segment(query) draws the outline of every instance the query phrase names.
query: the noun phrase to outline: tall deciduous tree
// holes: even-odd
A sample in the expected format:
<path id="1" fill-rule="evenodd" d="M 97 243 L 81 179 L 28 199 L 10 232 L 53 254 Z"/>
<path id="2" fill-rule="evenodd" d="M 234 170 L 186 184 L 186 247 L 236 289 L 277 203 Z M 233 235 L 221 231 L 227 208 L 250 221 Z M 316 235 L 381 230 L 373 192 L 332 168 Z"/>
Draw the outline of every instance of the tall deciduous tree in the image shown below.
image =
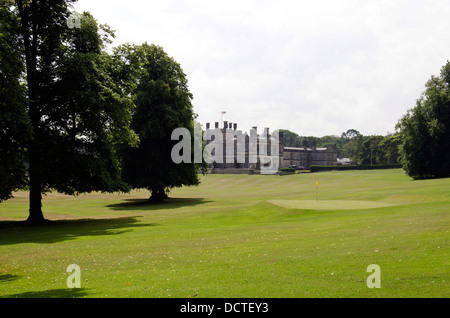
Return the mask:
<path id="1" fill-rule="evenodd" d="M 70 29 L 67 20 L 71 13 L 70 8 L 72 0 L 17 0 L 9 8 L 18 20 L 19 42 L 18 55 L 25 68 L 24 80 L 26 84 L 25 98 L 29 123 L 30 137 L 26 145 L 30 196 L 29 222 L 40 222 L 44 220 L 42 209 L 42 194 L 53 189 L 68 194 L 74 194 L 93 191 L 111 191 L 129 190 L 122 181 L 119 160 L 117 153 L 117 145 L 124 142 L 132 143 L 137 141 L 137 136 L 130 130 L 131 112 L 134 106 L 131 93 L 134 87 L 131 77 L 123 76 L 128 72 L 122 64 L 127 63 L 118 51 L 113 57 L 105 53 L 105 46 L 113 35 L 107 26 L 98 25 L 95 19 L 88 13 L 83 14 L 80 25 Z M 9 112 L 18 113 L 12 108 L 15 103 L 9 103 L 6 107 Z M 19 89 L 15 98 L 21 101 Z"/>
<path id="2" fill-rule="evenodd" d="M 52 157 L 47 159 L 47 163 L 42 169 L 49 169 L 46 180 L 55 190 L 68 194 L 75 194 L 94 191 L 127 191 L 128 187 L 121 179 L 121 172 L 117 151 L 119 143 L 133 143 L 138 139 L 129 128 L 134 103 L 129 95 L 137 82 L 130 74 L 134 68 L 128 66 L 128 71 L 124 71 L 124 63 L 128 63 L 128 56 L 116 49 L 111 56 L 104 51 L 108 35 L 114 35 L 107 26 L 98 24 L 91 14 L 83 13 L 80 27 L 69 30 L 69 42 L 60 49 L 58 65 L 55 71 L 56 78 L 52 85 L 52 100 L 45 115 L 46 132 L 52 142 L 51 151 Z"/>
<path id="3" fill-rule="evenodd" d="M 382 139 L 378 146 L 380 155 L 379 159 L 380 163 L 387 164 L 399 164 L 399 147 L 401 143 L 401 138 L 400 134 L 396 133 L 394 134 L 389 134 Z"/>
<path id="4" fill-rule="evenodd" d="M 380 158 L 381 152 L 379 148 L 379 143 L 383 140 L 383 136 L 376 135 L 374 136 L 369 136 L 365 138 L 361 145 L 359 156 L 359 161 L 360 159 L 361 164 L 365 165 L 380 164 L 381 162 Z"/>
<path id="5" fill-rule="evenodd" d="M 350 129 L 346 132 L 342 133 L 341 138 L 344 142 L 343 151 L 353 162 L 360 162 L 360 155 L 364 138 L 360 132 L 354 129 Z"/>
<path id="6" fill-rule="evenodd" d="M 142 58 L 143 72 L 136 90 L 136 109 L 133 115 L 131 127 L 139 136 L 140 143 L 138 148 L 128 147 L 123 151 L 123 178 L 132 188 L 147 188 L 151 193 L 150 201 L 160 202 L 166 197 L 171 188 L 176 187 L 195 185 L 199 185 L 198 169 L 202 165 L 194 162 L 177 164 L 172 161 L 171 152 L 177 141 L 171 140 L 171 133 L 177 128 L 184 128 L 188 129 L 193 139 L 194 133 L 194 122 L 195 116 L 191 102 L 193 97 L 188 88 L 188 81 L 180 65 L 172 58 L 167 55 L 161 47 L 154 45 L 144 44 L 135 48 L 136 54 Z"/>
<path id="7" fill-rule="evenodd" d="M 441 68 L 440 76 L 432 76 L 430 80 L 426 82 L 426 88 L 422 95 L 417 101 L 415 107 L 409 110 L 399 121 L 396 128 L 399 130 L 402 141 L 400 148 L 401 160 L 404 170 L 412 177 L 416 179 L 438 177 L 445 177 L 450 176 L 450 68 L 450 62 Z"/>

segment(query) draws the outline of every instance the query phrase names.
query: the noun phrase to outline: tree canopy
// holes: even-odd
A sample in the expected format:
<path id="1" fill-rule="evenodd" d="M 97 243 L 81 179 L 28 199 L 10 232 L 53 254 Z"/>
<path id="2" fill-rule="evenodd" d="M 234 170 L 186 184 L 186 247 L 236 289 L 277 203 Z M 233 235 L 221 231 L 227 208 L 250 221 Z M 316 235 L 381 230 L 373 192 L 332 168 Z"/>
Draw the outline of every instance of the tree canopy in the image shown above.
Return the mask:
<path id="1" fill-rule="evenodd" d="M 450 176 L 450 67 L 450 62 L 441 68 L 440 76 L 433 76 L 426 83 L 426 88 L 416 103 L 416 106 L 408 111 L 398 122 L 397 127 L 401 135 L 402 142 L 400 148 L 401 160 L 404 170 L 412 177 L 417 179 Z"/>
<path id="2" fill-rule="evenodd" d="M 171 151 L 176 142 L 171 140 L 172 131 L 180 127 L 187 128 L 193 138 L 194 134 L 194 120 L 195 116 L 191 102 L 193 97 L 189 91 L 187 78 L 180 65 L 157 45 L 144 44 L 134 48 L 137 55 L 141 57 L 143 68 L 135 94 L 136 109 L 133 114 L 131 127 L 138 135 L 140 140 L 139 147 L 123 147 L 123 178 L 132 188 L 145 188 L 151 191 L 151 200 L 160 201 L 166 198 L 170 188 L 200 184 L 197 173 L 201 165 L 192 162 L 176 164 L 171 160 Z"/>
<path id="3" fill-rule="evenodd" d="M 26 187 L 27 182 L 25 162 L 25 145 L 28 141 L 30 136 L 29 118 L 27 112 L 27 107 L 25 95 L 26 87 L 23 82 L 24 66 L 21 57 L 23 53 L 19 36 L 19 18 L 11 8 L 12 1 L 4 0 L 0 0 L 0 111 L 0 202 L 10 198 L 13 191 Z"/>

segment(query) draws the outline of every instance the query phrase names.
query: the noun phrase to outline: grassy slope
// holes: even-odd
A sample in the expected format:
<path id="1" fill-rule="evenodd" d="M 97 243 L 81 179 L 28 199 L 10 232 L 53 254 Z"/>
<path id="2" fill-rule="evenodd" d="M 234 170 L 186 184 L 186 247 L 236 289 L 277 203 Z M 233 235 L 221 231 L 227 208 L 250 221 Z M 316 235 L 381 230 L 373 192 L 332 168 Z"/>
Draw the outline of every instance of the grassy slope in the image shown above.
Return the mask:
<path id="1" fill-rule="evenodd" d="M 214 175 L 204 176 L 200 187 L 175 189 L 168 204 L 147 206 L 144 199 L 149 195 L 144 191 L 123 195 L 92 194 L 75 198 L 50 193 L 44 200 L 45 216 L 54 221 L 50 225 L 38 228 L 29 228 L 18 222 L 0 221 L 0 296 L 13 297 L 315 297 L 450 297 L 449 271 L 450 179 L 412 181 L 399 170 L 353 171 L 280 176 Z M 319 181 L 319 200 L 347 200 L 383 202 L 395 205 L 378 208 L 329 210 L 285 208 L 267 201 L 274 200 L 316 200 L 315 180 Z M 26 219 L 27 193 L 17 193 L 16 198 L 0 204 L 0 220 Z M 69 290 L 66 285 L 66 267 L 73 262 L 81 267 L 82 289 Z M 366 286 L 367 268 L 371 263 L 381 266 L 381 289 L 370 289 Z"/>

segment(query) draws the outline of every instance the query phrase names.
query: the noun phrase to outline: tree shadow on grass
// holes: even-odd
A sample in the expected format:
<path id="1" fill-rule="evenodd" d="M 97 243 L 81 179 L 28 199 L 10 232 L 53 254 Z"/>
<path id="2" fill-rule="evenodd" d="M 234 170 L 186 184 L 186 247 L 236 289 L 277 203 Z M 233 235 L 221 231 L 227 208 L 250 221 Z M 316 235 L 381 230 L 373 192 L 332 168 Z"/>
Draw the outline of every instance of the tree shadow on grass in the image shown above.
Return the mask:
<path id="1" fill-rule="evenodd" d="M 147 210 L 172 209 L 189 206 L 193 206 L 207 203 L 212 201 L 207 201 L 202 198 L 167 198 L 164 202 L 160 203 L 155 203 L 151 202 L 147 199 L 126 199 L 119 203 L 107 205 L 110 208 L 114 210 Z"/>
<path id="2" fill-rule="evenodd" d="M 33 243 L 46 244 L 70 240 L 80 237 L 85 236 L 116 235 L 131 231 L 132 228 L 154 226 L 158 224 L 154 223 L 140 223 L 137 216 L 131 217 L 122 217 L 112 218 L 90 219 L 60 220 L 51 220 L 38 225 L 31 225 L 25 221 L 0 221 L 0 246 L 5 245 L 25 243 Z"/>
<path id="3" fill-rule="evenodd" d="M 83 288 L 76 288 L 72 289 L 66 288 L 62 288 L 60 289 L 53 289 L 41 291 L 37 291 L 25 292 L 17 294 L 8 295 L 0 296 L 0 298 L 78 298 L 85 297 L 90 294 L 87 289 Z"/>
<path id="4" fill-rule="evenodd" d="M 9 274 L 3 274 L 1 275 L 0 276 L 0 283 L 6 282 L 10 282 L 18 279 L 21 276 Z"/>

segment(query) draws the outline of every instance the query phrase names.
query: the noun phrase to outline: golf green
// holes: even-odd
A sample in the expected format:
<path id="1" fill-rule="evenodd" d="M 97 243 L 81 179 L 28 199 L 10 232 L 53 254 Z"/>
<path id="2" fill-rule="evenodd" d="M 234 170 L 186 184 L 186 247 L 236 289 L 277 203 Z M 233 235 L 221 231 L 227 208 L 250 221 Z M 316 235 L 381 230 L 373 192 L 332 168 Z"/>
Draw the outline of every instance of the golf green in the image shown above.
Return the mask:
<path id="1" fill-rule="evenodd" d="M 349 200 L 268 200 L 268 202 L 284 208 L 295 209 L 318 210 L 340 210 L 363 209 L 368 209 L 386 207 L 391 206 L 395 206 L 395 204 L 385 202 L 371 201 Z"/>

